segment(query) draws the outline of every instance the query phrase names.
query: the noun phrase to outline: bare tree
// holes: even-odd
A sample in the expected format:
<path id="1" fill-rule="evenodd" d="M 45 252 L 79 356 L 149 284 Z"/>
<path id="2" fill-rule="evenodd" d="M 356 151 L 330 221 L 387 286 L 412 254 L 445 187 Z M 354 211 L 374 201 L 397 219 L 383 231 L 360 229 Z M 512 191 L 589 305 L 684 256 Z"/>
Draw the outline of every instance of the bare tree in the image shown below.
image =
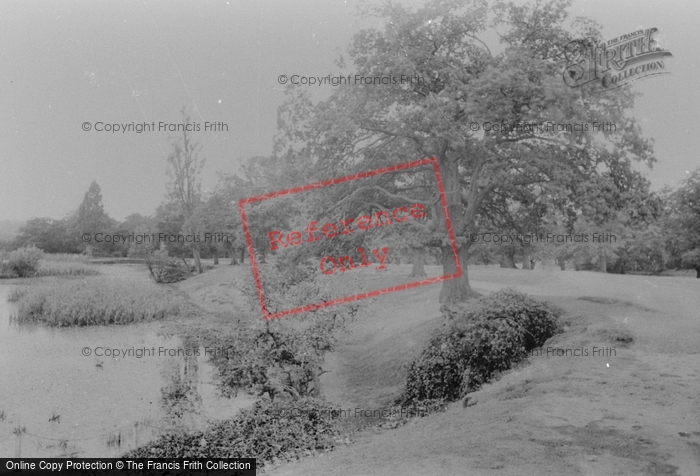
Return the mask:
<path id="1" fill-rule="evenodd" d="M 179 205 L 184 218 L 183 233 L 190 236 L 195 236 L 199 230 L 201 221 L 197 215 L 202 205 L 201 190 L 201 181 L 200 174 L 205 162 L 204 158 L 199 157 L 200 145 L 192 140 L 190 133 L 194 128 L 184 106 L 181 112 L 183 117 L 181 138 L 173 143 L 173 152 L 167 157 L 169 181 L 168 186 L 168 197 Z M 203 271 L 201 263 L 199 244 L 193 239 L 190 245 L 197 270 L 200 275 Z"/>

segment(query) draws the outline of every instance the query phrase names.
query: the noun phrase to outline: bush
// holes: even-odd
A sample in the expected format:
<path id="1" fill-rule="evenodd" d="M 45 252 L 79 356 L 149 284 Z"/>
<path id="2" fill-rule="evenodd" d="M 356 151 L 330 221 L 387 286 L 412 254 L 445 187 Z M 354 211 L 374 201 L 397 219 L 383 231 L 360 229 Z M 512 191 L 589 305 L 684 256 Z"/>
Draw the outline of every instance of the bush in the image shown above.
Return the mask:
<path id="1" fill-rule="evenodd" d="M 320 393 L 320 376 L 323 372 L 321 367 L 325 352 L 332 350 L 336 342 L 336 334 L 357 312 L 359 307 L 355 302 L 341 306 L 323 308 L 295 315 L 293 319 L 277 319 L 266 322 L 256 316 L 252 324 L 236 328 L 235 332 L 206 335 L 205 340 L 206 346 L 228 348 L 228 352 L 215 355 L 211 359 L 218 369 L 220 384 L 225 395 L 234 395 L 240 388 L 262 395 L 267 393 L 273 401 L 278 397 L 317 397 Z M 289 274 L 276 275 L 272 264 L 266 264 L 264 271 L 271 277 L 264 282 L 268 312 L 272 312 L 330 299 L 319 276 L 312 274 L 292 285 L 285 279 Z M 256 288 L 251 275 L 247 277 L 240 289 L 251 301 L 251 308 L 259 307 Z"/>
<path id="2" fill-rule="evenodd" d="M 214 424 L 204 431 L 198 431 L 185 434 L 173 434 L 164 436 L 149 444 L 136 449 L 123 456 L 127 458 L 231 458 L 252 457 L 257 459 L 258 470 L 276 459 L 289 460 L 320 451 L 331 450 L 335 445 L 335 437 L 339 434 L 335 422 L 341 414 L 340 410 L 321 400 L 313 398 L 306 398 L 295 401 L 281 401 L 277 402 L 259 401 L 250 409 L 244 409 L 236 418 Z"/>
<path id="3" fill-rule="evenodd" d="M 462 395 L 477 389 L 491 379 L 494 374 L 510 369 L 512 364 L 526 357 L 527 353 L 524 343 L 525 339 L 525 325 L 512 318 L 481 316 L 474 324 L 465 335 L 464 339 L 469 347 L 468 372 L 464 375 L 465 379 L 462 383 Z"/>
<path id="4" fill-rule="evenodd" d="M 43 252 L 38 248 L 31 246 L 17 249 L 0 257 L 0 274 L 6 277 L 32 277 L 37 271 L 40 259 L 43 257 Z"/>
<path id="5" fill-rule="evenodd" d="M 168 261 L 156 263 L 149 267 L 152 276 L 157 283 L 174 283 L 182 281 L 190 277 L 192 271 L 195 271 L 192 268 L 188 270 L 184 263 L 173 260 L 168 260 Z"/>
<path id="6" fill-rule="evenodd" d="M 188 269 L 186 265 L 168 256 L 167 250 L 159 250 L 153 251 L 144 245 L 139 245 L 133 244 L 129 251 L 128 256 L 134 258 L 143 259 L 153 280 L 158 283 L 175 283 L 186 279 L 191 276 L 192 269 Z"/>
<path id="7" fill-rule="evenodd" d="M 99 277 L 33 286 L 19 289 L 10 295 L 10 299 L 17 301 L 17 311 L 16 318 L 19 322 L 38 321 L 54 326 L 78 326 L 108 324 L 122 324 L 146 320 L 161 319 L 169 315 L 179 313 L 179 308 L 170 293 L 149 282 L 141 283 L 130 282 L 118 279 Z"/>
<path id="8" fill-rule="evenodd" d="M 528 351 L 539 347 L 556 332 L 559 312 L 553 309 L 543 302 L 535 300 L 522 293 L 510 289 L 506 289 L 481 298 L 476 308 L 463 314 L 461 318 L 457 318 L 455 322 L 457 329 L 464 329 L 472 322 L 476 322 L 480 319 L 490 320 L 499 319 L 505 319 L 511 321 L 514 325 L 518 323 L 522 325 L 524 333 L 523 347 Z"/>
<path id="9" fill-rule="evenodd" d="M 406 388 L 396 402 L 405 405 L 421 400 L 434 399 L 456 400 L 486 383 L 497 373 L 511 368 L 513 364 L 525 358 L 531 350 L 539 347 L 558 330 L 558 313 L 550 308 L 545 303 L 534 300 L 521 293 L 506 289 L 480 299 L 474 309 L 464 311 L 456 317 L 450 330 L 434 337 L 418 359 L 409 365 Z"/>
<path id="10" fill-rule="evenodd" d="M 417 360 L 411 363 L 408 368 L 408 376 L 405 389 L 397 403 L 408 404 L 412 402 L 433 399 L 457 400 L 460 396 L 463 378 L 469 359 L 470 353 L 462 336 L 454 333 L 441 333 L 433 338 Z"/>
<path id="11" fill-rule="evenodd" d="M 700 249 L 694 249 L 684 253 L 681 258 L 681 266 L 684 268 L 695 269 L 697 273 L 697 277 L 700 278 Z"/>

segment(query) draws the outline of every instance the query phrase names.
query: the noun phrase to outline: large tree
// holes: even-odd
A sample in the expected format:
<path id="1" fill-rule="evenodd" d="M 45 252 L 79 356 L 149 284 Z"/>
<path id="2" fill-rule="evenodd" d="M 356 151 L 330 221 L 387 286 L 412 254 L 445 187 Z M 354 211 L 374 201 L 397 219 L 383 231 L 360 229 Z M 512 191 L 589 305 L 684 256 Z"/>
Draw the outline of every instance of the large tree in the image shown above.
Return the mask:
<path id="1" fill-rule="evenodd" d="M 437 157 L 444 183 L 447 206 L 458 242 L 462 277 L 444 282 L 440 298 L 441 303 L 458 302 L 476 294 L 469 287 L 466 263 L 479 212 L 490 194 L 538 184 L 564 187 L 570 182 L 602 170 L 615 168 L 618 162 L 632 160 L 652 161 L 651 144 L 641 138 L 638 125 L 624 113 L 633 106 L 634 97 L 626 87 L 611 91 L 591 91 L 592 85 L 574 89 L 564 84 L 561 73 L 566 65 L 564 46 L 576 37 L 601 37 L 592 23 L 583 21 L 575 34 L 566 29 L 570 0 L 553 0 L 520 6 L 499 1 L 490 10 L 486 1 L 431 0 L 414 12 L 389 2 L 373 12 L 387 19 L 384 29 L 368 29 L 356 34 L 349 52 L 359 78 L 392 77 L 398 80 L 389 84 L 343 84 L 328 99 L 311 108 L 307 95 L 299 89 L 290 90 L 290 100 L 280 124 L 288 131 L 288 149 L 316 160 L 316 168 L 329 178 L 341 171 L 375 168 L 381 158 L 393 157 L 395 162 L 430 156 Z M 492 17 L 502 42 L 502 52 L 495 54 L 481 38 Z M 434 205 L 427 226 L 445 234 L 442 206 Z M 456 269 L 447 239 L 441 241 L 444 274 L 453 274 Z M 615 124 L 614 130 L 590 127 L 593 122 Z M 611 146 L 616 149 L 616 154 L 605 153 Z"/>

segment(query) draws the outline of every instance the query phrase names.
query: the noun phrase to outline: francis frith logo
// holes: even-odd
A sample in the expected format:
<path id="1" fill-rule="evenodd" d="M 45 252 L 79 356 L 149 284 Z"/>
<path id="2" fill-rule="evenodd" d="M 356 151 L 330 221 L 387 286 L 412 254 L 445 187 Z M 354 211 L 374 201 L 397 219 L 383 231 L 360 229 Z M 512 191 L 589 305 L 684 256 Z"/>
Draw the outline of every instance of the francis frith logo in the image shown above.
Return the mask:
<path id="1" fill-rule="evenodd" d="M 658 32 L 658 28 L 650 28 L 623 35 L 603 43 L 599 43 L 591 38 L 575 40 L 569 43 L 565 49 L 565 55 L 567 62 L 567 66 L 563 74 L 563 78 L 566 84 L 572 87 L 578 87 L 594 81 L 600 81 L 603 90 L 615 89 L 638 79 L 659 74 L 667 74 L 664 58 L 672 56 L 670 52 L 662 49 L 654 35 Z"/>

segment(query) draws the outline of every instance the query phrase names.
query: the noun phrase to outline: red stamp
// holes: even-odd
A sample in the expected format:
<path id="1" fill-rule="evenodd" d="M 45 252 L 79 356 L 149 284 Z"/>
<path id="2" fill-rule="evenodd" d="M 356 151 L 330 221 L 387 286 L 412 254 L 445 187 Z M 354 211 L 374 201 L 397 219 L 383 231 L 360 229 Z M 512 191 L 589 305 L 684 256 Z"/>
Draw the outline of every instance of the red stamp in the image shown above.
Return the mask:
<path id="1" fill-rule="evenodd" d="M 410 289 L 460 277 L 462 273 L 455 239 L 449 215 L 442 181 L 436 157 L 431 157 L 297 187 L 247 198 L 239 201 L 239 210 L 248 248 L 252 270 L 263 317 L 267 320 L 335 305 L 378 296 L 382 294 Z M 405 171 L 431 164 L 444 218 L 452 256 L 455 263 L 455 273 L 433 277 L 382 288 L 321 302 L 312 303 L 272 313 L 268 312 L 267 306 L 254 246 L 245 209 L 247 205 L 289 195 L 293 195 L 347 182 L 365 179 L 389 173 Z M 346 218 L 335 221 L 309 221 L 305 227 L 290 231 L 270 230 L 266 233 L 268 250 L 276 252 L 305 244 L 351 235 L 406 222 L 412 220 L 420 220 L 426 216 L 426 207 L 419 202 L 410 205 L 396 207 L 391 211 L 382 210 L 371 215 L 363 214 L 353 218 Z M 335 275 L 359 268 L 371 267 L 376 264 L 375 269 L 381 270 L 386 268 L 385 261 L 390 250 L 386 245 L 372 250 L 359 247 L 355 249 L 355 253 L 342 256 L 323 256 L 319 262 L 319 268 L 324 275 Z"/>

